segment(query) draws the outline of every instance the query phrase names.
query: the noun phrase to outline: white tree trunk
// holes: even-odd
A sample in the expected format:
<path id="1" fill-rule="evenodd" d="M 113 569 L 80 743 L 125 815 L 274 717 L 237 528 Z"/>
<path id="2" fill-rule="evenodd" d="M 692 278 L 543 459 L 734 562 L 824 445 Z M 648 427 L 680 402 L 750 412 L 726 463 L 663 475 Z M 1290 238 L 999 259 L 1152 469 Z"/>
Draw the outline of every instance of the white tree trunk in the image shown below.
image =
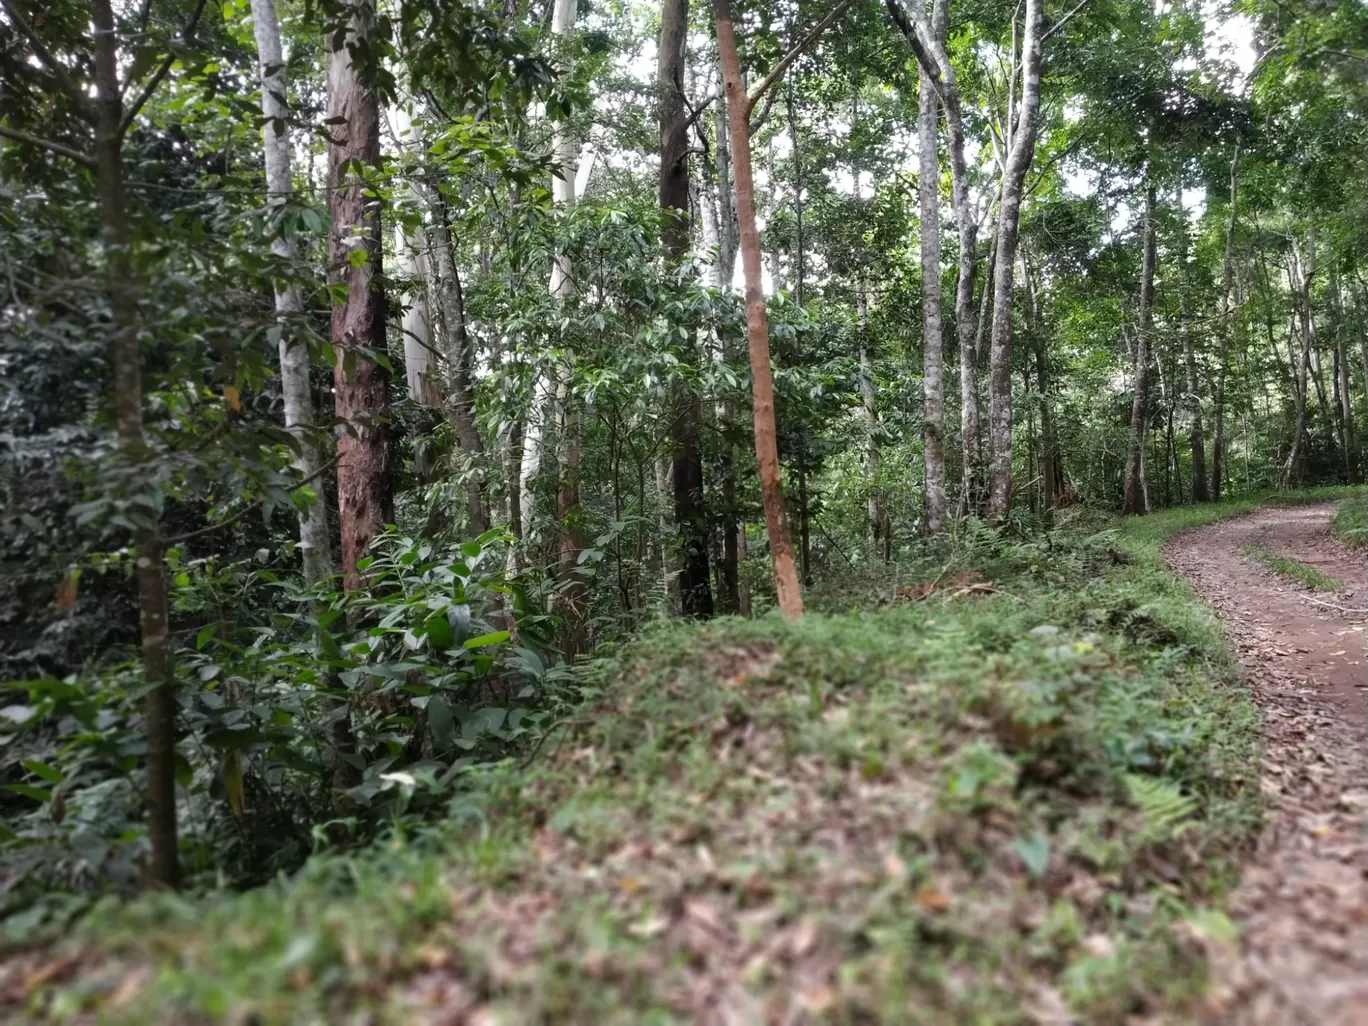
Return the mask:
<path id="1" fill-rule="evenodd" d="M 408 395 L 415 401 L 430 406 L 440 405 L 441 397 L 435 376 L 437 371 L 432 342 L 431 320 L 428 293 L 429 270 L 420 238 L 407 232 L 402 224 L 395 224 L 395 243 L 397 277 L 410 283 L 407 291 L 408 305 L 402 317 L 403 347 Z M 397 145 L 404 149 L 412 149 L 420 140 L 407 109 L 397 106 L 390 111 L 390 123 Z M 410 189 L 410 194 L 416 199 L 421 199 L 416 190 Z"/>
<path id="2" fill-rule="evenodd" d="M 286 206 L 293 194 L 286 80 L 279 22 L 273 0 L 252 0 L 251 6 L 261 74 L 264 160 L 268 206 L 274 209 Z M 299 287 L 287 283 L 276 288 L 275 305 L 281 331 L 279 346 L 280 372 L 286 429 L 296 438 L 300 451 L 293 464 L 304 479 L 311 479 L 316 493 L 321 492 L 315 479 L 321 472 L 322 458 L 310 435 L 314 420 L 308 347 L 302 340 L 294 339 L 292 322 L 304 309 Z M 305 582 L 313 586 L 327 579 L 333 573 L 327 508 L 319 497 L 300 516 L 300 548 Z M 284 232 L 277 230 L 272 242 L 272 252 L 286 263 L 294 258 L 294 245 Z"/>
<path id="3" fill-rule="evenodd" d="M 529 538 L 535 516 L 535 494 L 531 486 L 540 469 L 545 424 L 556 415 L 556 397 L 559 391 L 555 382 L 539 375 L 534 379 L 524 436 L 519 488 L 523 538 Z M 577 169 L 580 145 L 563 121 L 555 123 L 552 142 L 553 155 L 561 170 L 560 175 L 552 175 L 551 188 L 554 204 L 568 210 L 576 201 Z M 553 299 L 563 300 L 573 288 L 573 272 L 568 256 L 558 249 L 554 255 L 549 290 Z M 563 39 L 574 32 L 577 9 L 576 0 L 556 0 L 552 20 L 552 34 Z"/>

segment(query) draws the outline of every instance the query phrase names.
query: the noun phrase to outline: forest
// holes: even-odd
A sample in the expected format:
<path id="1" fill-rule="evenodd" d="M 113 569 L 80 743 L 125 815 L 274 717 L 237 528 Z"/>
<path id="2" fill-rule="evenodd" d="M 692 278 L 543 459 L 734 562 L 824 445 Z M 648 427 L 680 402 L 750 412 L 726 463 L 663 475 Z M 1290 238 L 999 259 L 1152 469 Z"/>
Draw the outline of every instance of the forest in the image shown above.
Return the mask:
<path id="1" fill-rule="evenodd" d="M 1291 812 L 1266 767 L 1341 749 L 1362 703 L 1364 475 L 1368 470 L 1368 7 L 1342 0 L 0 0 L 0 1019 L 112 1022 L 1289 1023 L 1368 1023 L 1368 997 L 1324 982 L 1367 971 L 1368 942 L 1307 970 L 1258 959 L 1266 928 L 1241 909 L 1253 838 Z M 1317 778 L 1313 845 L 1352 834 L 1368 765 L 1350 760 Z M 1276 660 L 1333 708 L 1295 741 L 1274 726 L 1310 714 L 1272 684 Z M 1368 843 L 1358 840 L 1364 873 L 1328 904 L 1367 909 Z M 1301 904 L 1284 921 L 1315 932 Z"/>

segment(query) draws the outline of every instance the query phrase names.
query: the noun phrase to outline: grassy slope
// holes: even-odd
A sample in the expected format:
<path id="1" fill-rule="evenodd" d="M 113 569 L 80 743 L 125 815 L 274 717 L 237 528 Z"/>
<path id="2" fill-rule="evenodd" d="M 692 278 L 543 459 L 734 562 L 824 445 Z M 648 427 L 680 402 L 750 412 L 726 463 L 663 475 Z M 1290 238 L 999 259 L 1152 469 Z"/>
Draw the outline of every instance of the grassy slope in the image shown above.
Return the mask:
<path id="1" fill-rule="evenodd" d="M 1145 1008 L 1179 1009 L 1200 990 L 1201 939 L 1229 928 L 1219 913 L 1203 912 L 1229 877 L 1232 853 L 1258 822 L 1256 712 L 1238 687 L 1213 618 L 1162 565 L 1158 546 L 1170 532 L 1243 509 L 1230 504 L 1162 513 L 1068 545 L 1004 546 L 982 533 L 961 546 L 982 577 L 941 574 L 936 589 L 855 613 L 811 615 L 795 627 L 773 619 L 659 627 L 589 673 L 597 694 L 529 772 L 498 772 L 438 846 L 399 842 L 356 858 L 318 857 L 294 880 L 244 895 L 152 899 L 96 912 L 65 945 L 10 963 L 32 1015 L 100 1008 L 102 1021 L 140 1023 L 255 1013 L 262 1022 L 338 1022 L 364 1008 L 386 1022 L 417 1022 L 432 1011 L 488 1010 L 501 1022 L 612 1023 L 690 1021 L 709 1008 L 723 1021 L 751 1023 L 795 1013 L 828 1022 L 1013 1023 L 1070 1010 L 1088 1022 L 1112 1023 Z M 80 956 L 75 980 L 62 981 L 66 952 Z M 848 593 L 825 604 L 850 609 Z"/>
<path id="2" fill-rule="evenodd" d="M 1355 547 L 1368 546 L 1368 501 L 1360 495 L 1344 499 L 1338 506 L 1331 525 L 1333 534 L 1346 544 Z"/>

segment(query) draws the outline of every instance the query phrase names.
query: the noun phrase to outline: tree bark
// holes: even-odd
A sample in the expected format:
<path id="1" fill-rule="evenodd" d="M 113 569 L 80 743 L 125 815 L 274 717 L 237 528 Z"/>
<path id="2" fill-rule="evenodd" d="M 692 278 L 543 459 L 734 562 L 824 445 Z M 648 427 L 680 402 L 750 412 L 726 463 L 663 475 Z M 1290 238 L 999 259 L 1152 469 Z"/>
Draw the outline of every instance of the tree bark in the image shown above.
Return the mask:
<path id="1" fill-rule="evenodd" d="M 126 205 L 122 124 L 124 113 L 120 84 L 115 22 L 110 0 L 91 0 L 90 9 L 94 35 L 96 97 L 94 102 L 95 154 L 108 292 L 113 329 L 108 346 L 108 359 L 113 381 L 116 437 L 120 456 L 131 467 L 149 458 L 143 424 L 138 282 L 130 250 L 132 242 Z M 151 852 L 147 878 L 154 887 L 176 888 L 180 878 L 175 793 L 176 690 L 170 663 L 169 609 L 164 559 L 165 543 L 155 505 L 139 502 L 134 509 L 135 578 L 138 596 L 141 650 L 148 693 L 145 702 L 148 834 Z"/>
<path id="2" fill-rule="evenodd" d="M 1191 491 L 1193 503 L 1208 501 L 1204 430 L 1200 392 L 1200 380 L 1198 372 L 1192 326 L 1192 306 L 1188 288 L 1190 283 L 1187 272 L 1187 245 L 1188 239 L 1186 217 L 1182 201 L 1182 187 L 1180 182 L 1176 187 L 1175 200 L 1181 223 L 1179 227 L 1180 235 L 1179 258 L 1182 274 L 1180 300 L 1181 323 L 1180 327 L 1186 380 L 1186 399 L 1189 414 L 1192 485 Z"/>
<path id="3" fill-rule="evenodd" d="M 955 307 L 956 332 L 960 357 L 962 462 L 963 466 L 962 489 L 965 509 L 978 509 L 982 501 L 981 432 L 978 396 L 978 353 L 980 321 L 974 302 L 974 282 L 977 264 L 977 223 L 970 200 L 963 120 L 956 73 L 944 44 L 949 14 L 946 0 L 933 0 L 930 23 L 919 17 L 915 9 L 905 8 L 901 0 L 885 0 L 893 21 L 912 45 L 923 83 L 928 81 L 936 93 L 945 112 L 952 197 L 958 232 L 959 251 Z M 989 294 L 985 283 L 984 298 Z"/>
<path id="4" fill-rule="evenodd" d="M 1294 237 L 1293 251 L 1295 279 L 1293 283 L 1298 292 L 1297 315 L 1299 327 L 1301 353 L 1293 373 L 1294 407 L 1294 426 L 1292 443 L 1284 470 L 1284 485 L 1300 487 L 1305 483 L 1306 472 L 1308 375 L 1310 368 L 1312 337 L 1310 288 L 1316 272 L 1315 240 L 1313 235 L 1309 241 L 1309 253 L 1304 256 L 1296 245 Z"/>
<path id="5" fill-rule="evenodd" d="M 1138 515 L 1147 511 L 1147 492 L 1143 471 L 1143 463 L 1147 405 L 1147 382 L 1152 323 L 1152 310 L 1156 253 L 1154 213 L 1156 190 L 1152 180 L 1147 182 L 1142 231 L 1142 263 L 1138 321 L 1132 373 L 1133 396 L 1130 420 L 1130 437 L 1124 483 L 1122 514 Z"/>
<path id="6" fill-rule="evenodd" d="M 688 115 L 683 91 L 687 40 L 688 0 L 662 0 L 657 72 L 660 158 L 658 197 L 662 213 L 662 246 L 667 265 L 676 269 L 689 250 Z M 687 617 L 706 618 L 714 614 L 708 554 L 708 526 L 704 503 L 704 480 L 700 444 L 702 404 L 695 390 L 686 383 L 675 390 L 676 416 L 672 425 L 673 458 L 672 477 L 676 525 L 681 548 L 679 586 L 682 612 Z M 696 345 L 691 356 L 697 357 Z"/>
<path id="7" fill-rule="evenodd" d="M 1033 159 L 1040 102 L 1040 87 L 1042 0 L 1025 0 L 1025 34 L 1022 51 L 1023 85 L 1019 114 L 1004 172 L 997 234 L 990 367 L 990 414 L 991 470 L 989 496 L 989 518 L 997 524 L 1005 521 L 1010 511 L 1012 471 L 1012 408 L 1011 379 L 1013 280 L 1024 180 Z"/>
<path id="8" fill-rule="evenodd" d="M 445 384 L 447 415 L 460 446 L 471 464 L 467 481 L 467 515 L 470 534 L 478 537 L 489 528 L 489 514 L 486 490 L 486 449 L 477 422 L 471 369 L 474 361 L 465 313 L 463 288 L 455 257 L 455 248 L 445 203 L 438 198 L 433 204 L 430 247 L 434 264 L 443 342 L 442 353 L 446 367 Z"/>
<path id="9" fill-rule="evenodd" d="M 1234 235 L 1236 226 L 1239 147 L 1236 143 L 1232 157 L 1230 173 L 1229 209 L 1226 221 L 1220 308 L 1220 352 L 1213 401 L 1213 430 L 1211 483 L 1210 496 L 1212 501 L 1220 501 L 1226 474 L 1225 415 L 1225 389 L 1229 366 L 1229 352 L 1231 335 L 1232 309 L 1231 298 L 1234 274 Z"/>
<path id="10" fill-rule="evenodd" d="M 943 325 L 941 306 L 938 129 L 940 107 L 930 73 L 923 67 L 919 76 L 918 138 L 919 168 L 918 192 L 921 283 L 923 310 L 923 396 L 922 429 L 925 475 L 925 527 L 928 534 L 938 536 L 944 532 L 946 513 L 946 475 L 944 457 Z"/>
<path id="11" fill-rule="evenodd" d="M 734 166 L 735 196 L 746 297 L 746 309 L 752 381 L 755 446 L 778 604 L 785 617 L 796 618 L 803 614 L 803 605 L 786 511 L 778 453 L 766 307 L 761 285 L 761 255 L 757 228 L 750 153 L 749 124 L 750 104 L 743 85 L 729 0 L 714 0 L 717 39 L 728 104 L 729 135 Z"/>
<path id="12" fill-rule="evenodd" d="M 368 555 L 372 540 L 393 517 L 388 436 L 389 388 L 387 373 L 372 357 L 387 351 L 379 206 L 365 197 L 363 177 L 380 159 L 380 114 L 377 93 L 361 76 L 359 64 L 372 42 L 375 11 L 373 0 L 361 0 L 352 9 L 343 46 L 327 52 L 328 116 L 333 119 L 328 154 L 328 178 L 332 225 L 329 259 L 331 284 L 345 286 L 346 297 L 331 310 L 331 340 L 337 352 L 334 380 L 336 415 L 348 428 L 337 441 L 337 474 L 344 588 L 352 592 L 363 584 L 357 562 Z"/>
<path id="13" fill-rule="evenodd" d="M 279 24 L 274 0 L 252 0 L 252 11 L 261 77 L 263 125 L 263 152 L 268 206 L 284 211 L 292 197 L 291 136 L 288 124 L 287 86 Z M 304 306 L 299 287 L 284 279 L 275 289 L 275 308 L 280 329 L 279 356 L 285 427 L 295 439 L 299 450 L 293 464 L 302 479 L 315 480 L 324 462 L 313 437 L 314 413 L 308 346 L 293 333 Z M 320 495 L 300 517 L 300 550 L 304 580 L 311 586 L 319 585 L 333 573 L 327 508 Z M 272 239 L 272 253 L 287 265 L 294 260 L 295 245 L 282 226 L 277 226 Z"/>

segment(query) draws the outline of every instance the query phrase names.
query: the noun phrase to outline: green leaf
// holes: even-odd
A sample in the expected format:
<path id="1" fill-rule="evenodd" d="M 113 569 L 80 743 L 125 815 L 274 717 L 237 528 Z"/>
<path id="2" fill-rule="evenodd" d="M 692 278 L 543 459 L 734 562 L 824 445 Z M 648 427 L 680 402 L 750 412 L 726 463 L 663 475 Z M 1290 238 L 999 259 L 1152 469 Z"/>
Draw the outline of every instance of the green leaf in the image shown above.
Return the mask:
<path id="1" fill-rule="evenodd" d="M 509 639 L 510 634 L 508 630 L 491 632 L 468 639 L 464 643 L 464 649 L 473 649 L 501 643 Z"/>
<path id="2" fill-rule="evenodd" d="M 52 792 L 47 789 L 25 784 L 10 784 L 4 785 L 5 789 L 42 802 L 49 802 L 52 798 Z"/>
<path id="3" fill-rule="evenodd" d="M 445 650 L 451 647 L 455 642 L 454 631 L 445 616 L 435 614 L 427 619 L 424 623 L 425 633 L 430 643 L 439 650 Z"/>
<path id="4" fill-rule="evenodd" d="M 36 775 L 54 783 L 61 783 L 64 779 L 64 775 L 54 767 L 37 759 L 25 759 L 22 764 Z"/>
<path id="5" fill-rule="evenodd" d="M 1029 838 L 1015 837 L 1012 844 L 1014 850 L 1033 877 L 1041 877 L 1048 867 L 1050 855 L 1050 845 L 1048 836 L 1038 830 Z"/>
<path id="6" fill-rule="evenodd" d="M 454 717 L 446 700 L 441 695 L 434 695 L 427 704 L 426 709 L 428 725 L 435 743 L 442 749 L 449 748 L 454 734 L 455 724 Z"/>
<path id="7" fill-rule="evenodd" d="M 240 753 L 235 749 L 227 752 L 224 761 L 222 775 L 226 795 L 231 811 L 235 817 L 242 817 L 245 805 L 245 800 L 242 765 Z"/>

